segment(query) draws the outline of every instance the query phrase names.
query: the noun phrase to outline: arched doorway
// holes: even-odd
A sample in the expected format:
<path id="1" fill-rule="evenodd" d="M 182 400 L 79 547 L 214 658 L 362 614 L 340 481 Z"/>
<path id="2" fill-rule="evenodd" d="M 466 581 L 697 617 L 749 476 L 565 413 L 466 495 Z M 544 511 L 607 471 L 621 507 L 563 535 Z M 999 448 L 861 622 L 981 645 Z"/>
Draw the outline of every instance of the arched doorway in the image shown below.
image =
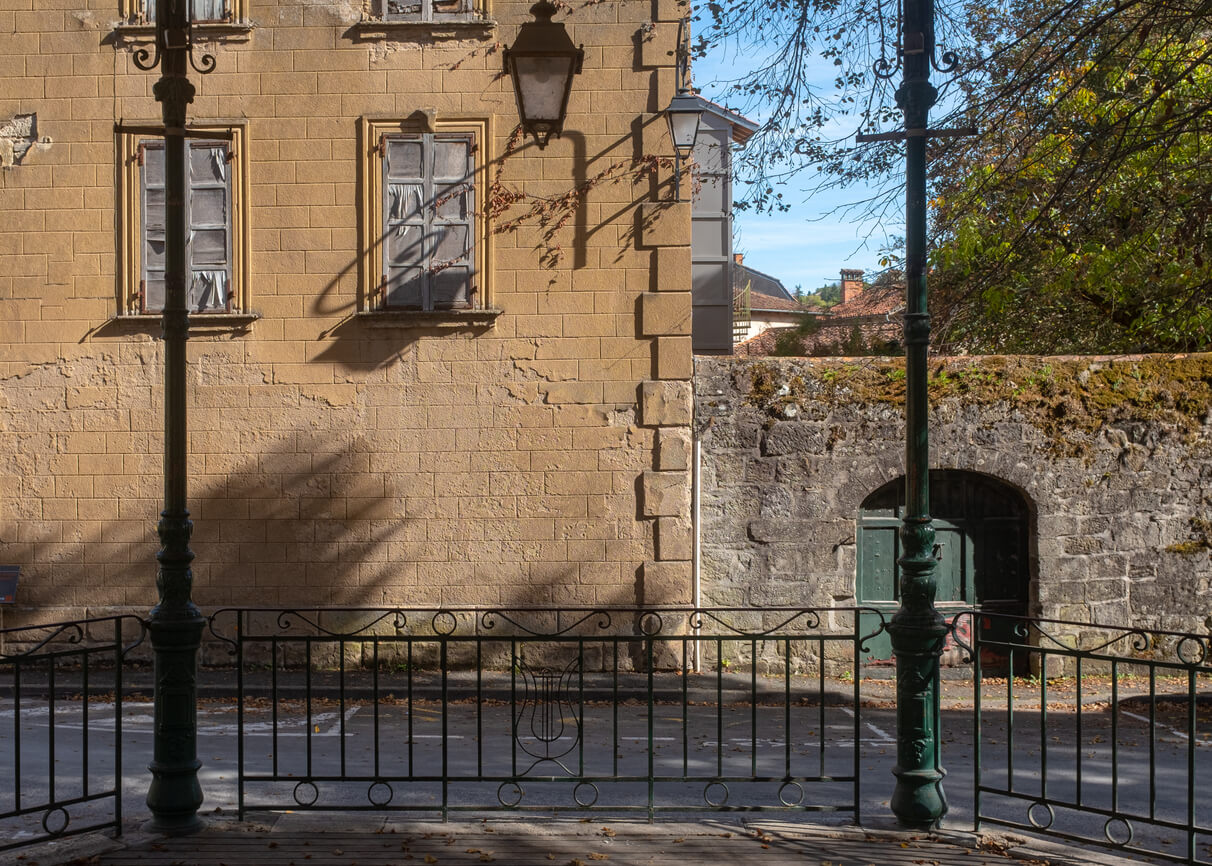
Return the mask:
<path id="1" fill-rule="evenodd" d="M 993 477 L 965 470 L 931 470 L 931 509 L 936 535 L 935 555 L 939 562 L 936 605 L 946 618 L 972 606 L 991 612 L 1019 615 L 1027 614 L 1030 579 L 1030 504 L 1019 491 Z M 899 607 L 899 594 L 897 561 L 901 555 L 899 531 L 904 510 L 904 480 L 899 478 L 878 488 L 863 501 L 858 517 L 856 594 L 859 605 L 880 609 L 887 619 Z M 891 659 L 891 645 L 886 633 L 868 643 L 868 661 Z"/>

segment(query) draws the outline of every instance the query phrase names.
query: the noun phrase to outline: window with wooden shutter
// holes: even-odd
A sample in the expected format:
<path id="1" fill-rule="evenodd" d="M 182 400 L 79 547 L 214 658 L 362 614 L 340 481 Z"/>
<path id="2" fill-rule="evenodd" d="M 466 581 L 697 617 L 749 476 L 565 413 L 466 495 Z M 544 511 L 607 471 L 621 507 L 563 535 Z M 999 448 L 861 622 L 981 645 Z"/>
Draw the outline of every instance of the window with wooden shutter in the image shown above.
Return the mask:
<path id="1" fill-rule="evenodd" d="M 191 20 L 200 23 L 232 21 L 235 17 L 235 6 L 239 5 L 238 0 L 189 0 L 190 6 Z M 156 17 L 157 0 L 142 0 L 141 18 L 148 22 L 154 22 Z"/>
<path id="2" fill-rule="evenodd" d="M 188 164 L 187 181 L 187 226 L 186 260 L 190 275 L 187 287 L 187 307 L 193 312 L 231 312 L 232 256 L 231 185 L 228 145 L 223 142 L 189 141 L 187 145 Z M 164 306 L 165 198 L 164 143 L 148 141 L 140 146 L 142 156 L 141 187 L 143 245 L 140 311 L 146 313 L 161 312 Z"/>
<path id="3" fill-rule="evenodd" d="M 359 191 L 361 250 L 358 266 L 361 290 L 359 311 L 373 327 L 427 325 L 458 327 L 490 324 L 501 312 L 492 306 L 490 255 L 492 239 L 483 206 L 486 166 L 491 160 L 484 143 L 491 141 L 489 119 L 484 117 L 439 119 L 432 111 L 418 110 L 403 119 L 361 118 L 359 140 L 364 160 Z"/>
<path id="4" fill-rule="evenodd" d="M 195 314 L 248 314 L 248 221 L 243 209 L 247 200 L 242 127 L 221 127 L 221 132 L 232 140 L 187 138 L 186 205 L 187 231 L 185 257 L 188 273 L 186 289 L 188 310 Z M 122 315 L 155 315 L 162 311 L 165 303 L 165 152 L 163 139 L 128 136 L 122 138 L 120 154 L 122 160 L 119 232 L 124 265 L 120 272 L 124 281 Z"/>
<path id="5" fill-rule="evenodd" d="M 426 311 L 468 309 L 475 303 L 475 233 L 474 134 L 454 132 L 383 135 L 380 142 L 382 193 L 382 307 Z"/>
<path id="6" fill-rule="evenodd" d="M 396 21 L 437 22 L 468 19 L 476 13 L 472 0 L 378 0 L 379 13 L 383 20 Z"/>

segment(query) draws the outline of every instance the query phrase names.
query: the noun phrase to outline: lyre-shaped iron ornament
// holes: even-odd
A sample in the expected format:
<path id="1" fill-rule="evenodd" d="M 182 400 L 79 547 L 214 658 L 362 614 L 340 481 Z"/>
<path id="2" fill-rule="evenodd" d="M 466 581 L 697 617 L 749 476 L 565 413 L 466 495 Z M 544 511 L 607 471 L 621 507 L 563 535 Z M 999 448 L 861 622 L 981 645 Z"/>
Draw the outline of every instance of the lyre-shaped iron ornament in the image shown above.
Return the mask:
<path id="1" fill-rule="evenodd" d="M 542 763 L 554 763 L 568 776 L 578 775 L 561 761 L 579 745 L 582 735 L 582 724 L 579 705 L 574 699 L 574 680 L 580 672 L 580 658 L 574 658 L 562 668 L 532 668 L 519 658 L 518 667 L 524 681 L 524 698 L 515 711 L 513 730 L 515 744 L 535 761 L 518 775 L 525 776 Z"/>

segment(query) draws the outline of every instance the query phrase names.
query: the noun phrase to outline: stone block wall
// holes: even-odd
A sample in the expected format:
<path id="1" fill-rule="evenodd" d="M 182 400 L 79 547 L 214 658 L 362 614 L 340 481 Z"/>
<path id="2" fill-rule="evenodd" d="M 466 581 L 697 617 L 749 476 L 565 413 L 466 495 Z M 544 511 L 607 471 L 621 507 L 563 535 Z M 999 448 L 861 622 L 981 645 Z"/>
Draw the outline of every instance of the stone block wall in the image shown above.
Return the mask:
<path id="1" fill-rule="evenodd" d="M 190 503 L 195 526 L 195 598 L 201 605 L 598 604 L 689 598 L 687 526 L 669 512 L 688 497 L 688 467 L 673 454 L 687 439 L 691 402 L 689 212 L 673 203 L 664 108 L 674 91 L 674 56 L 646 44 L 686 12 L 684 3 L 635 0 L 579 6 L 558 16 L 585 50 L 584 72 L 576 77 L 564 134 L 542 150 L 513 134 L 518 111 L 500 53 L 529 17 L 529 0 L 496 0 L 473 27 L 374 26 L 372 1 L 238 0 L 239 22 L 196 28 L 218 71 L 199 77 L 190 122 L 240 125 L 247 149 L 248 317 L 196 320 L 189 347 Z M 0 9 L 0 122 L 37 115 L 0 176 L 0 562 L 23 566 L 18 608 L 38 620 L 115 609 L 145 610 L 155 602 L 155 526 L 161 504 L 162 350 L 158 318 L 124 315 L 118 123 L 158 123 L 152 87 L 159 73 L 136 70 L 131 53 L 151 32 L 130 23 L 140 0 L 100 0 L 71 4 L 19 0 Z M 492 198 L 481 203 L 495 320 L 437 323 L 371 317 L 359 221 L 366 182 L 357 133 L 364 118 L 404 118 L 419 111 L 441 120 L 486 118 L 487 146 L 477 157 Z M 545 199 L 564 202 L 554 217 L 532 207 Z"/>
<path id="2" fill-rule="evenodd" d="M 1030 503 L 1031 609 L 1044 617 L 1204 633 L 1212 599 L 1212 355 L 1108 358 L 961 358 L 930 361 L 932 467 L 988 474 L 1016 488 Z M 904 361 L 880 359 L 723 359 L 700 357 L 696 358 L 695 433 L 701 442 L 702 590 L 704 604 L 840 606 L 856 604 L 856 517 L 866 496 L 902 475 L 904 462 Z"/>

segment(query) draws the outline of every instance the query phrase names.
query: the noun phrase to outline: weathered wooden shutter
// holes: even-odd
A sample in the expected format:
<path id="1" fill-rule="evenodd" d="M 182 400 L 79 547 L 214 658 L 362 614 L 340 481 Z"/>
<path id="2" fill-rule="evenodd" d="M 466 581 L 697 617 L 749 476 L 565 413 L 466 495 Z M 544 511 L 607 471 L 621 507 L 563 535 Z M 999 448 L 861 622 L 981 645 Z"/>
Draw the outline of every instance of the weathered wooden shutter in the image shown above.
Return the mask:
<path id="1" fill-rule="evenodd" d="M 187 287 L 187 307 L 195 312 L 219 312 L 232 310 L 232 194 L 227 144 L 200 141 L 187 143 L 187 221 L 188 229 L 186 257 L 191 275 Z M 165 170 L 163 141 L 149 141 L 141 144 L 141 311 L 147 313 L 162 312 L 165 300 L 164 276 L 165 228 Z"/>
<path id="2" fill-rule="evenodd" d="M 432 256 L 429 264 L 431 305 L 433 309 L 458 309 L 471 307 L 474 269 L 474 224 L 473 143 L 471 135 L 438 135 L 433 137 L 433 185 L 431 212 L 433 244 Z"/>
<path id="3" fill-rule="evenodd" d="M 383 165 L 383 223 L 382 254 L 385 306 L 404 309 L 433 310 L 469 308 L 472 304 L 474 272 L 474 230 L 473 137 L 468 134 L 426 134 L 387 136 L 379 149 Z"/>
<path id="4" fill-rule="evenodd" d="M 164 278 L 165 226 L 164 150 L 162 142 L 145 142 L 140 144 L 141 166 L 141 199 L 140 203 L 141 227 L 141 312 L 158 312 L 163 309 L 165 297 Z"/>
<path id="5" fill-rule="evenodd" d="M 428 198 L 426 192 L 424 135 L 387 136 L 380 150 L 380 157 L 383 161 L 383 225 L 382 256 L 386 306 L 408 309 L 424 309 L 425 281 L 424 276 L 428 258 L 426 246 L 424 205 Z"/>
<path id="6" fill-rule="evenodd" d="M 189 149 L 189 230 L 188 256 L 192 276 L 188 290 L 188 305 L 191 310 L 202 312 L 230 311 L 231 307 L 231 271 L 232 251 L 230 201 L 230 173 L 225 145 L 212 142 L 191 142 Z"/>

